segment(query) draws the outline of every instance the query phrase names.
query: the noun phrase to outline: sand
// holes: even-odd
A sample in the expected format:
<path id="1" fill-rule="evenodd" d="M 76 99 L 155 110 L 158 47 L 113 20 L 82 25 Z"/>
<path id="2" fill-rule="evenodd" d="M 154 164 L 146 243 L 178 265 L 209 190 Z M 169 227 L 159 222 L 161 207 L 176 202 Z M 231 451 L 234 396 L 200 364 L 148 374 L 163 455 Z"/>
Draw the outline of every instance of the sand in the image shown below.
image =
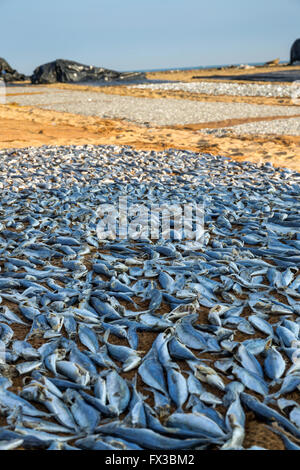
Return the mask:
<path id="1" fill-rule="evenodd" d="M 227 156 L 239 161 L 247 160 L 257 163 L 268 161 L 277 166 L 281 166 L 300 171 L 300 161 L 299 157 L 300 137 L 280 136 L 260 136 L 250 135 L 222 137 L 217 137 L 201 133 L 201 129 L 208 127 L 214 129 L 232 124 L 238 125 L 253 121 L 253 119 L 224 121 L 180 126 L 162 127 L 147 127 L 120 120 L 112 120 L 89 117 L 34 108 L 17 106 L 13 105 L 0 105 L 0 148 L 13 148 L 44 145 L 91 144 L 105 145 L 103 144 L 130 145 L 138 149 L 151 149 L 160 150 L 168 148 L 176 148 Z"/>
<path id="2" fill-rule="evenodd" d="M 245 160 L 257 163 L 268 161 L 275 165 L 300 170 L 299 150 L 300 146 L 300 136 L 272 135 L 268 136 L 251 134 L 234 135 L 234 127 L 229 135 L 221 136 L 203 133 L 204 128 L 214 130 L 256 122 L 263 123 L 278 119 L 278 114 L 270 112 L 270 116 L 239 119 L 234 116 L 230 119 L 173 126 L 149 126 L 117 119 L 103 119 L 92 116 L 84 116 L 52 110 L 44 110 L 31 106 L 21 106 L 11 103 L 7 105 L 0 105 L 0 148 L 11 148 L 47 145 L 88 144 L 107 144 L 130 145 L 138 149 L 152 149 L 159 150 L 169 148 L 176 148 L 222 155 L 241 161 Z M 300 107 L 292 103 L 290 98 L 235 96 L 216 96 L 176 91 L 140 89 L 123 85 L 119 86 L 93 87 L 81 85 L 58 84 L 39 87 L 28 85 L 24 91 L 22 82 L 22 95 L 41 93 L 46 89 L 54 88 L 102 93 L 110 95 L 132 96 L 142 98 L 181 99 L 194 101 L 216 103 L 244 103 L 274 107 L 294 106 L 295 110 L 292 117 L 300 117 Z M 193 76 L 216 75 L 237 75 L 271 71 L 300 70 L 300 67 L 276 66 L 264 66 L 247 70 L 235 68 L 223 69 L 153 72 L 146 75 L 150 79 L 184 81 L 194 81 Z M 20 96 L 18 88 L 11 91 L 9 87 L 7 91 L 11 98 Z"/>

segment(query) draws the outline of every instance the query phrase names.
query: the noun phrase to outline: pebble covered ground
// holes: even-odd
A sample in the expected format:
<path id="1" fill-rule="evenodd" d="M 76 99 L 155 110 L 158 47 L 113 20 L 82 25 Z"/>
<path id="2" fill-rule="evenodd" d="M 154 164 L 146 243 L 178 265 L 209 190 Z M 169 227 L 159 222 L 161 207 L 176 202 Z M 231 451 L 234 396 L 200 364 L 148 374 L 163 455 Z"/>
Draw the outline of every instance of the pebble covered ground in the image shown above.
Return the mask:
<path id="1" fill-rule="evenodd" d="M 255 122 L 243 124 L 238 125 L 225 128 L 211 129 L 202 129 L 201 131 L 208 134 L 213 134 L 217 136 L 224 136 L 228 135 L 228 133 L 236 135 L 251 135 L 249 134 L 258 135 L 281 135 L 300 136 L 300 118 L 291 118 L 289 119 L 277 119 L 270 121 Z"/>
<path id="2" fill-rule="evenodd" d="M 231 119 L 258 118 L 273 116 L 296 116 L 297 108 L 293 106 L 274 106 L 243 103 L 200 102 L 182 99 L 140 98 L 129 96 L 110 95 L 85 91 L 65 90 L 49 88 L 47 92 L 31 94 L 20 94 L 7 97 L 7 103 L 15 102 L 23 106 L 36 106 L 41 108 L 83 115 L 114 119 L 123 119 L 142 124 L 164 126 L 181 125 L 195 123 L 222 121 Z M 28 92 L 28 88 L 16 87 L 17 93 Z M 12 92 L 13 86 L 9 90 Z"/>
<path id="3" fill-rule="evenodd" d="M 275 97 L 291 97 L 294 91 L 294 86 L 289 84 L 257 84 L 227 83 L 198 81 L 190 83 L 182 82 L 175 82 L 152 84 L 146 84 L 131 85 L 131 87 L 145 89 L 171 91 L 184 91 L 192 93 L 197 93 L 213 95 L 240 96 L 252 96 Z"/>
<path id="4" fill-rule="evenodd" d="M 171 149 L 165 152 L 135 151 L 129 147 L 69 146 L 0 150 L 1 223 L 0 228 L 0 344 L 1 348 L 0 407 L 0 448 L 95 449 L 299 449 L 300 427 L 299 371 L 300 307 L 300 173 L 266 164 L 239 163 L 222 157 Z M 98 238 L 99 206 L 104 203 L 117 204 L 119 196 L 127 196 L 129 204 L 164 204 L 167 219 L 170 204 L 204 204 L 204 233 L 196 240 L 185 240 L 175 225 L 168 238 L 152 239 L 143 234 L 143 239 L 125 240 L 106 240 Z M 188 226 L 193 229 L 196 221 L 192 217 Z M 135 215 L 131 214 L 128 221 L 134 222 Z"/>

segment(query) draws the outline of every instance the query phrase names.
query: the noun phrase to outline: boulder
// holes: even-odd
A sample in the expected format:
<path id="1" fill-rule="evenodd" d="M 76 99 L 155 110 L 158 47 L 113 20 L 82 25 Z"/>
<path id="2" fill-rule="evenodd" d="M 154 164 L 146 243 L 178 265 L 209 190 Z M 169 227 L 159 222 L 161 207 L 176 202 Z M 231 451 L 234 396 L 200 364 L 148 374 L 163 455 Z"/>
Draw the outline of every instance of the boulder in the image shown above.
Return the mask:
<path id="1" fill-rule="evenodd" d="M 290 65 L 291 65 L 295 62 L 296 62 L 300 61 L 300 39 L 297 39 L 293 44 L 291 49 L 290 58 Z"/>
<path id="2" fill-rule="evenodd" d="M 32 76 L 30 77 L 33 84 L 48 84 L 60 82 L 63 83 L 74 83 L 90 81 L 98 82 L 99 81 L 126 80 L 145 78 L 144 74 L 135 72 L 129 73 L 122 73 L 104 68 L 81 64 L 73 61 L 59 59 L 52 62 L 41 65 L 35 69 Z"/>
<path id="3" fill-rule="evenodd" d="M 27 79 L 28 78 L 24 75 L 19 73 L 14 69 L 10 66 L 6 60 L 2 58 L 0 58 L 0 79 L 2 79 L 6 82 L 23 81 Z"/>

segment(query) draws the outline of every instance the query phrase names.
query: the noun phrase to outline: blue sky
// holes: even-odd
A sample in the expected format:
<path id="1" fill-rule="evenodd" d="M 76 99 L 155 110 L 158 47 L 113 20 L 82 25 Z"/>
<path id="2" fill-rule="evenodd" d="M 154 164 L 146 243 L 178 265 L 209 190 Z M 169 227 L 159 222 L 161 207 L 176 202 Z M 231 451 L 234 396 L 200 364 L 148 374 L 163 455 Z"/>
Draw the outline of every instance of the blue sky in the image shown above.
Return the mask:
<path id="1" fill-rule="evenodd" d="M 127 70 L 150 69 L 236 63 L 263 62 L 279 57 L 283 60 L 288 59 L 290 47 L 293 41 L 300 36 L 300 0 L 83 0 L 0 0 L 1 40 L 0 54 L 21 72 L 30 74 L 36 66 L 60 57 L 118 70 Z"/>

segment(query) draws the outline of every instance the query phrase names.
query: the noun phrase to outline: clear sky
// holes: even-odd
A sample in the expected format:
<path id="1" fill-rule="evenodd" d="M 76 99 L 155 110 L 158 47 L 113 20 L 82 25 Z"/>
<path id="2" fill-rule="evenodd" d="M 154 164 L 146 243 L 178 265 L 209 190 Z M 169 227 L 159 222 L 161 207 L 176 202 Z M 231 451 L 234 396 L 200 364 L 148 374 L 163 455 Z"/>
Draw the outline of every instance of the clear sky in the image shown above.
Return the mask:
<path id="1" fill-rule="evenodd" d="M 0 55 L 21 72 L 30 74 L 36 66 L 60 58 L 75 60 L 83 63 L 101 66 L 118 70 L 132 70 L 240 63 L 261 62 L 280 57 L 281 61 L 288 59 L 290 47 L 293 41 L 300 36 L 300 0 L 40 0 L 0 0 L 0 22 L 1 40 Z"/>

